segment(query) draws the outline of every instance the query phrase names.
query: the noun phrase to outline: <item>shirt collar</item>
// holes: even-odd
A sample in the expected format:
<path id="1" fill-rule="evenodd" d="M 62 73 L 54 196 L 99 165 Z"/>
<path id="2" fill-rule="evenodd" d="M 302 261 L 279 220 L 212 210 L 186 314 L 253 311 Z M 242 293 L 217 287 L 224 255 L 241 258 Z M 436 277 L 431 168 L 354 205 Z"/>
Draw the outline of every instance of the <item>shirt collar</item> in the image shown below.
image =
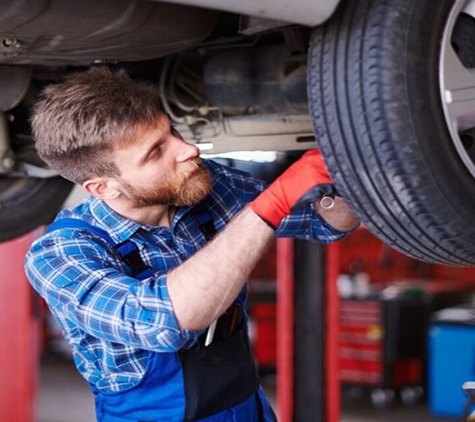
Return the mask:
<path id="1" fill-rule="evenodd" d="M 98 223 L 99 226 L 106 231 L 118 244 L 129 239 L 140 230 L 148 231 L 167 230 L 173 230 L 178 222 L 193 206 L 182 207 L 178 209 L 174 217 L 170 228 L 140 224 L 121 215 L 108 206 L 104 201 L 92 196 L 91 196 L 89 201 L 90 213 Z"/>
<path id="2" fill-rule="evenodd" d="M 119 214 L 111 208 L 103 201 L 95 197 L 91 197 L 90 202 L 90 212 L 99 224 L 101 228 L 108 232 L 112 239 L 120 243 L 130 238 L 140 229 L 149 230 L 149 227 L 133 221 Z"/>

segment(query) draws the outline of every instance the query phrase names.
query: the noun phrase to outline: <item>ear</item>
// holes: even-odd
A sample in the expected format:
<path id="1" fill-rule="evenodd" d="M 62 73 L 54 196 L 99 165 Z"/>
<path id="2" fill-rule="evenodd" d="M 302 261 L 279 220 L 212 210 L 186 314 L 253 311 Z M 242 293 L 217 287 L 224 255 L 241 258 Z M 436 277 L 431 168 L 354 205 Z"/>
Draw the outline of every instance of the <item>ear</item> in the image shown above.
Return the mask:
<path id="1" fill-rule="evenodd" d="M 98 178 L 90 179 L 83 183 L 83 188 L 90 194 L 103 200 L 109 200 L 117 198 L 121 193 L 118 182 L 112 178 L 104 177 L 96 177 Z"/>

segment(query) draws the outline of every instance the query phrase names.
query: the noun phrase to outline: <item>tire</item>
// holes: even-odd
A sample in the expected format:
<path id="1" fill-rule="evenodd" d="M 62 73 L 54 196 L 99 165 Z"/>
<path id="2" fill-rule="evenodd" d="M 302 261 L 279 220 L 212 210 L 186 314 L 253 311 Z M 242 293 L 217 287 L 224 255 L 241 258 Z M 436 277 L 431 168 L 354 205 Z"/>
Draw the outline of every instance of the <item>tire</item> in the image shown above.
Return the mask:
<path id="1" fill-rule="evenodd" d="M 452 65 L 441 67 L 455 44 L 464 67 L 472 67 L 475 62 L 474 34 L 475 20 L 470 16 L 460 14 L 463 1 L 405 0 L 349 0 L 342 3 L 334 16 L 323 26 L 314 29 L 310 44 L 308 70 L 308 95 L 317 140 L 338 190 L 366 227 L 387 244 L 408 255 L 428 262 L 460 266 L 475 265 L 475 150 L 471 130 L 475 125 L 475 118 L 467 123 L 457 117 L 441 94 L 457 77 Z"/>
<path id="2" fill-rule="evenodd" d="M 60 177 L 56 177 L 49 179 L 19 178 L 4 178 L 0 179 L 0 242 L 4 242 L 18 237 L 38 227 L 43 224 L 48 224 L 54 217 L 69 194 L 73 186 L 72 183 Z"/>

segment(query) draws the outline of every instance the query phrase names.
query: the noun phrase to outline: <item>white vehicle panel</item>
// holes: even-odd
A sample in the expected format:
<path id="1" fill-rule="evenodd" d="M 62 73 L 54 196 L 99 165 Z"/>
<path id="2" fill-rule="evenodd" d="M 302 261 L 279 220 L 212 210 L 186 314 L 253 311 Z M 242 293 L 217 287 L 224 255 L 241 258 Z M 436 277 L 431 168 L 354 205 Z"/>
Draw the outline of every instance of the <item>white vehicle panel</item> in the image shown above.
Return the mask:
<path id="1" fill-rule="evenodd" d="M 269 19 L 310 26 L 315 26 L 321 24 L 331 16 L 340 0 L 327 0 L 323 1 L 307 0 L 242 0 L 238 1 L 232 0 L 167 0 L 168 3 L 180 4 L 192 6 L 202 7 Z"/>

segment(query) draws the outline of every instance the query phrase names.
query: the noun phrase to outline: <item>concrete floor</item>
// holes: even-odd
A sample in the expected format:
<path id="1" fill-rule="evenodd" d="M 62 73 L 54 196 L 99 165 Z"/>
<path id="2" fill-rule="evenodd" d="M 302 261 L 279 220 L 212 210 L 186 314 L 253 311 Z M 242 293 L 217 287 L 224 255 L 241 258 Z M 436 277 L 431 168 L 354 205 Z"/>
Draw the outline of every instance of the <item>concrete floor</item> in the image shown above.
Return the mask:
<path id="1" fill-rule="evenodd" d="M 37 422 L 95 422 L 93 398 L 85 382 L 77 373 L 71 361 L 63 358 L 46 357 L 42 360 L 37 412 Z M 343 403 L 342 422 L 452 422 L 459 421 L 459 419 L 438 418 L 429 415 L 425 404 L 407 407 L 397 402 L 393 404 L 389 410 L 382 411 L 374 409 L 370 402 L 369 397 L 362 396 L 357 399 L 347 400 Z M 271 400 L 275 398 L 275 387 L 271 378 L 263 382 Z"/>
<path id="2" fill-rule="evenodd" d="M 417 405 L 411 406 L 403 405 L 402 402 L 396 400 L 387 410 L 374 409 L 369 397 L 365 397 L 358 401 L 344 401 L 342 408 L 342 422 L 429 422 L 460 422 L 460 419 L 436 417 L 429 414 L 426 403 L 422 403 Z"/>

